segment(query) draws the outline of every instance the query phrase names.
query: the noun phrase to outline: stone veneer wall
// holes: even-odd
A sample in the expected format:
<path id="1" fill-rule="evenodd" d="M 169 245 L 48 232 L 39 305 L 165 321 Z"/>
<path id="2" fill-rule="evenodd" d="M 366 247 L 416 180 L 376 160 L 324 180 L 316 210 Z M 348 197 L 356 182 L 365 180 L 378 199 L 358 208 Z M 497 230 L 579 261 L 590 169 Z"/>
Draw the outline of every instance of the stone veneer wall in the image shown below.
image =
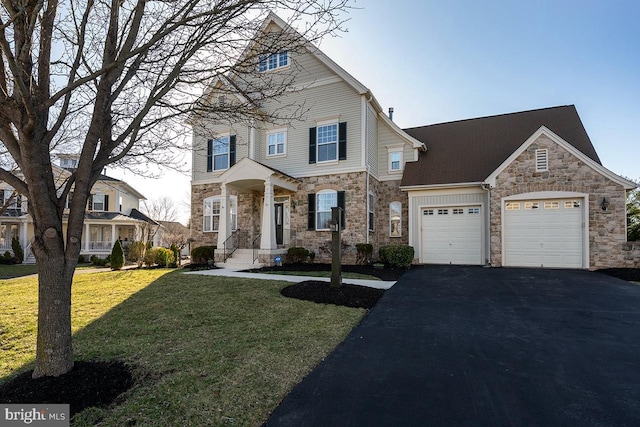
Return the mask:
<path id="1" fill-rule="evenodd" d="M 491 193 L 491 264 L 500 267 L 502 259 L 502 229 L 501 206 L 503 197 L 532 192 L 554 191 L 576 192 L 589 194 L 588 207 L 589 239 L 589 267 L 593 269 L 611 267 L 625 267 L 637 263 L 638 258 L 633 256 L 634 250 L 626 248 L 633 246 L 626 243 L 626 195 L 623 187 L 598 173 L 547 137 L 543 135 L 535 141 L 497 177 L 496 184 Z M 548 148 L 548 172 L 535 172 L 535 149 Z M 607 211 L 601 211 L 600 202 L 604 196 L 610 201 Z"/>
<path id="2" fill-rule="evenodd" d="M 345 227 L 342 232 L 342 238 L 344 243 L 343 264 L 354 264 L 356 259 L 356 243 L 366 243 L 367 223 L 366 186 L 366 173 L 358 172 L 301 178 L 298 190 L 292 193 L 276 188 L 273 196 L 290 196 L 291 204 L 290 227 L 295 237 L 290 246 L 301 246 L 316 252 L 316 262 L 330 262 L 331 232 L 308 230 L 308 194 L 328 189 L 345 192 Z M 200 184 L 192 186 L 192 215 L 191 219 L 193 244 L 192 248 L 203 245 L 217 245 L 217 232 L 203 233 L 203 200 L 208 197 L 220 195 L 220 184 Z M 253 191 L 246 193 L 234 191 L 229 185 L 229 194 L 238 195 L 238 229 L 253 230 L 255 235 L 259 234 L 262 205 L 262 192 Z M 383 201 L 387 206 L 383 208 L 378 207 L 375 217 L 379 217 L 380 208 L 387 211 L 382 213 L 388 217 L 388 203 Z M 388 193 L 393 190 L 388 190 L 389 185 L 383 185 L 381 195 Z M 371 183 L 378 182 L 371 178 Z M 405 193 L 400 195 L 406 197 Z"/>
<path id="3" fill-rule="evenodd" d="M 378 258 L 378 251 L 381 246 L 388 245 L 404 245 L 408 244 L 409 231 L 408 228 L 409 223 L 408 218 L 408 194 L 400 189 L 400 180 L 386 181 L 380 182 L 372 178 L 370 184 L 370 190 L 376 195 L 375 210 L 375 220 L 374 231 L 370 233 L 370 242 L 374 247 L 374 259 Z M 401 233 L 401 237 L 390 237 L 390 215 L 389 204 L 396 201 L 402 203 Z"/>

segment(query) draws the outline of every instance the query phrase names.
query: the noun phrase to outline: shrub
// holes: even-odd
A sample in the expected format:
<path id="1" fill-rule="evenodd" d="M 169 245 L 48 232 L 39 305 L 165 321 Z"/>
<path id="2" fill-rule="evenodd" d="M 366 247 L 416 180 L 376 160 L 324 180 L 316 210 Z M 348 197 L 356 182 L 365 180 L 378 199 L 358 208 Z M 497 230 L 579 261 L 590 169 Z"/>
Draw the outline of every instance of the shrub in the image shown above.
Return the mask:
<path id="1" fill-rule="evenodd" d="M 156 262 L 156 254 L 157 248 L 147 248 L 144 255 L 143 261 L 145 266 L 149 267 L 154 265 Z"/>
<path id="2" fill-rule="evenodd" d="M 356 260 L 356 264 L 366 264 L 370 262 L 373 251 L 373 245 L 366 243 L 356 244 L 357 255 Z"/>
<path id="3" fill-rule="evenodd" d="M 6 264 L 8 265 L 17 263 L 15 261 L 15 260 L 14 256 L 8 251 L 6 251 L 3 256 L 0 256 L 0 264 Z"/>
<path id="4" fill-rule="evenodd" d="M 83 255 L 79 255 L 78 259 L 78 263 L 81 264 L 88 262 L 86 261 L 86 257 Z"/>
<path id="5" fill-rule="evenodd" d="M 146 244 L 141 241 L 133 241 L 129 246 L 128 260 L 136 263 L 138 267 L 142 267 L 146 250 Z"/>
<path id="6" fill-rule="evenodd" d="M 213 261 L 215 253 L 216 246 L 200 246 L 193 249 L 191 252 L 192 263 L 201 264 L 207 263 L 209 260 Z"/>
<path id="7" fill-rule="evenodd" d="M 12 250 L 13 250 L 14 258 L 16 259 L 17 263 L 21 263 L 24 259 L 24 252 L 22 247 L 18 238 L 14 237 L 11 242 Z"/>
<path id="8" fill-rule="evenodd" d="M 102 259 L 96 256 L 97 255 L 92 255 L 91 258 L 91 263 L 96 266 L 106 266 L 109 262 L 108 258 Z"/>
<path id="9" fill-rule="evenodd" d="M 173 262 L 172 262 L 167 265 L 171 268 L 177 268 L 177 264 L 180 259 L 180 250 L 175 244 L 171 244 L 169 248 L 170 251 L 172 251 L 174 259 Z"/>
<path id="10" fill-rule="evenodd" d="M 114 270 L 120 270 L 124 265 L 124 254 L 122 246 L 119 240 L 116 241 L 112 249 L 111 256 L 111 268 Z"/>
<path id="11" fill-rule="evenodd" d="M 158 266 L 163 267 L 169 266 L 173 263 L 175 263 L 175 259 L 173 251 L 166 248 L 160 247 L 155 249 L 155 262 Z"/>
<path id="12" fill-rule="evenodd" d="M 294 263 L 300 263 L 304 261 L 309 257 L 310 253 L 308 250 L 302 247 L 292 247 L 287 250 L 287 255 L 289 262 Z"/>
<path id="13" fill-rule="evenodd" d="M 392 267 L 405 268 L 409 268 L 412 263 L 414 255 L 414 247 L 407 245 L 386 245 L 379 248 L 379 259 L 386 265 Z"/>

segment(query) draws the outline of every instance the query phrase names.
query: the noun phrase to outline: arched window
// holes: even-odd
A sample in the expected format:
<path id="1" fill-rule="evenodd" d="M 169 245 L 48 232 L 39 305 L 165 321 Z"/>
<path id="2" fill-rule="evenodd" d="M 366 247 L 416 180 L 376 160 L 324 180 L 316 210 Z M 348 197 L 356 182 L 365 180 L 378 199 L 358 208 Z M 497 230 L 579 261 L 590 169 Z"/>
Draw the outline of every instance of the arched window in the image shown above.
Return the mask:
<path id="1" fill-rule="evenodd" d="M 389 204 L 389 216 L 390 220 L 389 225 L 389 233 L 390 237 L 401 237 L 402 233 L 402 203 L 395 201 Z"/>

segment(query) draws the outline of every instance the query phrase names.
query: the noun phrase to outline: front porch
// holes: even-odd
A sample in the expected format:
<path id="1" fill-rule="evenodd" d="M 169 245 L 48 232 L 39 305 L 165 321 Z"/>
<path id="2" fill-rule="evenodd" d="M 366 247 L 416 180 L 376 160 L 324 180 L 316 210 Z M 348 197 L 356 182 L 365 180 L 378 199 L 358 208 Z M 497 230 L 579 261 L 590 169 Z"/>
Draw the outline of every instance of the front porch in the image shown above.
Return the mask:
<path id="1" fill-rule="evenodd" d="M 283 256 L 288 248 L 296 245 L 295 231 L 291 226 L 292 195 L 297 191 L 299 181 L 247 158 L 243 159 L 220 176 L 220 196 L 209 198 L 210 204 L 205 201 L 205 222 L 209 221 L 211 231 L 217 231 L 216 265 L 226 267 L 248 268 L 273 264 L 276 256 Z"/>

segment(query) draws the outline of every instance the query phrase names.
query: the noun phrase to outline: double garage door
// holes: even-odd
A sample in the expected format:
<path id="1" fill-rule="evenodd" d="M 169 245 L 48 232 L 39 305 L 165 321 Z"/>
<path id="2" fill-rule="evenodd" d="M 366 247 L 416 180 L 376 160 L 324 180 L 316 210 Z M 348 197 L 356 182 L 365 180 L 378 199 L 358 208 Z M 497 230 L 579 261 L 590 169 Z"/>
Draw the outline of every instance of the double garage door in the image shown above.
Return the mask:
<path id="1" fill-rule="evenodd" d="M 584 214 L 583 199 L 541 199 L 539 200 L 522 200 L 505 202 L 503 213 L 503 264 L 507 266 L 536 267 L 584 268 Z M 446 207 L 423 208 L 421 212 L 421 249 L 420 262 L 430 264 L 457 264 L 482 265 L 483 226 L 481 206 L 444 206 Z"/>
<path id="2" fill-rule="evenodd" d="M 482 218 L 480 206 L 456 206 L 452 207 L 427 208 L 422 210 L 421 221 L 421 262 L 436 264 L 473 264 L 478 265 L 482 264 Z"/>
<path id="3" fill-rule="evenodd" d="M 583 199 L 544 199 L 540 200 L 506 201 L 504 207 L 504 266 L 582 268 L 583 268 L 584 237 L 583 222 Z"/>

